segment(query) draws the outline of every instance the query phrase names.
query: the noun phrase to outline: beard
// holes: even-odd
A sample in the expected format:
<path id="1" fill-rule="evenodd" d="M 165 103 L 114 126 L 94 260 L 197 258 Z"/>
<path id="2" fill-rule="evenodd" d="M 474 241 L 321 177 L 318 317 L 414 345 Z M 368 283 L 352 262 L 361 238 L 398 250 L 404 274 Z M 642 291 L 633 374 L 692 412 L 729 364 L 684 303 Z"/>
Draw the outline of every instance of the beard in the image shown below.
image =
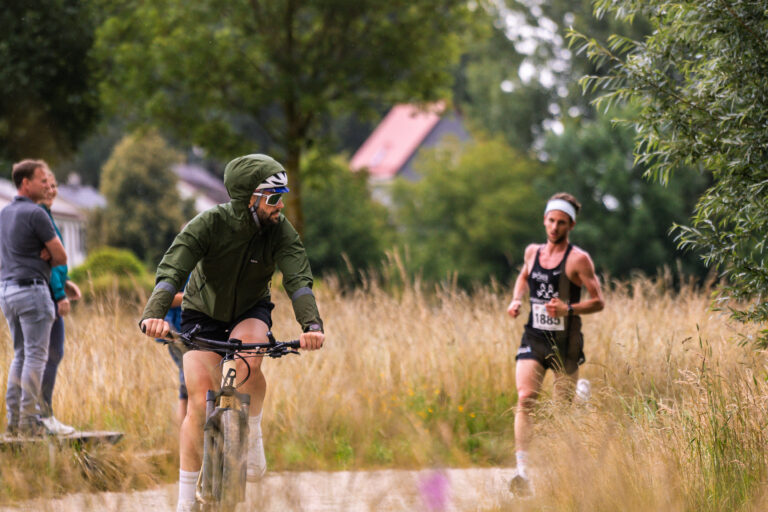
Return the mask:
<path id="1" fill-rule="evenodd" d="M 264 227 L 276 225 L 279 223 L 279 210 L 269 213 L 259 206 L 256 211 L 256 212 L 260 225 Z"/>

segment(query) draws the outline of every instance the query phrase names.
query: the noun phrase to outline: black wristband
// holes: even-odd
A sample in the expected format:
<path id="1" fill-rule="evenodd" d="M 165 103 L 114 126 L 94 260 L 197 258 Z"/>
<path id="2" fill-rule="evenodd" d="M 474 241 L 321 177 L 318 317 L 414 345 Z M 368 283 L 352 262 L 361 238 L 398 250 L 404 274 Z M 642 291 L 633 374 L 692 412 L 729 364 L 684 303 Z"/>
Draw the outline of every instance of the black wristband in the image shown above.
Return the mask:
<path id="1" fill-rule="evenodd" d="M 568 316 L 572 316 L 574 315 L 574 311 L 573 306 L 569 303 L 567 308 Z"/>
<path id="2" fill-rule="evenodd" d="M 306 328 L 304 332 L 323 332 L 321 325 L 316 323 L 312 323 L 314 324 L 311 324 Z"/>

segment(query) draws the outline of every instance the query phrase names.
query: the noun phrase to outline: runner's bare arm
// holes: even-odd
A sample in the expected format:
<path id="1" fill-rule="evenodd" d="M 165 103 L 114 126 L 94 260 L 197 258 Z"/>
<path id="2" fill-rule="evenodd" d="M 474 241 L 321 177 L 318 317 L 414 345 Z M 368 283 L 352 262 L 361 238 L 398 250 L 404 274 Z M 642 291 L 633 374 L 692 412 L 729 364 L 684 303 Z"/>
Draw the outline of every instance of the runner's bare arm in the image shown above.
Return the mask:
<path id="1" fill-rule="evenodd" d="M 600 283 L 595 271 L 594 265 L 590 257 L 586 252 L 580 251 L 576 264 L 576 271 L 579 279 L 588 292 L 590 298 L 586 300 L 582 300 L 578 303 L 572 304 L 574 314 L 588 314 L 598 312 L 604 309 L 604 301 Z"/>
<path id="2" fill-rule="evenodd" d="M 590 257 L 586 252 L 580 250 L 576 253 L 574 250 L 573 273 L 573 277 L 569 276 L 575 283 L 580 284 L 586 288 L 590 298 L 571 305 L 574 314 L 578 315 L 594 313 L 600 311 L 605 307 L 600 284 L 595 272 L 594 265 Z M 546 306 L 548 315 L 552 317 L 562 317 L 568 315 L 568 304 L 562 301 L 558 298 L 552 298 Z"/>
<path id="3" fill-rule="evenodd" d="M 513 290 L 513 298 L 508 307 L 507 312 L 512 318 L 516 318 L 519 314 L 523 299 L 525 294 L 528 289 L 528 278 L 532 261 L 538 247 L 536 244 L 530 244 L 526 249 L 524 255 L 524 262 L 520 272 L 516 280 Z"/>

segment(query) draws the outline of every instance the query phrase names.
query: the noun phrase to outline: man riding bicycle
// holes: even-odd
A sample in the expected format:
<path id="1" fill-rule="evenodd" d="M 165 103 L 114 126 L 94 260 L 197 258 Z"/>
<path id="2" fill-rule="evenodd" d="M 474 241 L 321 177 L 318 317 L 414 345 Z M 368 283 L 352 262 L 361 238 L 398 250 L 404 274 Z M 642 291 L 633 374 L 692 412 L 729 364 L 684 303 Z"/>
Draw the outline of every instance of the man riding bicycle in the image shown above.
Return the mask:
<path id="1" fill-rule="evenodd" d="M 182 332 L 199 325 L 198 336 L 213 339 L 238 339 L 246 343 L 267 342 L 267 333 L 272 326 L 271 316 L 270 283 L 276 267 L 283 273 L 283 285 L 292 301 L 295 316 L 304 331 L 300 338 L 302 349 L 314 350 L 322 347 L 324 341 L 323 326 L 312 290 L 313 278 L 304 248 L 297 232 L 281 212 L 284 205 L 281 196 L 289 191 L 286 172 L 278 162 L 266 155 L 252 154 L 233 159 L 225 168 L 224 183 L 232 200 L 201 213 L 188 223 L 166 252 L 157 270 L 155 287 L 140 321 L 141 329 L 150 337 L 166 337 L 170 328 L 164 317 L 174 296 L 183 286 L 190 273 L 182 304 Z M 206 392 L 220 386 L 218 366 L 222 358 L 217 352 L 191 350 L 184 355 L 183 364 L 189 399 L 187 413 L 180 430 L 180 474 L 178 511 L 194 510 L 195 490 L 201 461 Z M 262 476 L 266 470 L 260 422 L 267 382 L 260 368 L 262 357 L 250 358 L 250 376 L 238 390 L 250 395 L 248 480 L 253 481 Z M 239 359 L 237 373 L 247 374 L 244 361 Z"/>

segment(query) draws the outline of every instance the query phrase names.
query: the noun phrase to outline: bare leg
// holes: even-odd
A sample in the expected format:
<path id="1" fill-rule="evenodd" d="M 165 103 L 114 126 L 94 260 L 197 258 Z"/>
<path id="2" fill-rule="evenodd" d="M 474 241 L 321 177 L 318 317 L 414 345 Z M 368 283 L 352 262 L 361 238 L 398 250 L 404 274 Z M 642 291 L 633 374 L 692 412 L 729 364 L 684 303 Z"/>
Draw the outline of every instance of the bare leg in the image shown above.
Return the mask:
<path id="1" fill-rule="evenodd" d="M 516 370 L 516 384 L 518 396 L 518 402 L 515 417 L 515 445 L 517 451 L 527 451 L 530 440 L 530 435 L 532 424 L 530 414 L 536 399 L 540 391 L 545 372 L 544 367 L 536 361 L 531 359 L 522 359 L 517 361 Z"/>
<path id="2" fill-rule="evenodd" d="M 203 428 L 205 420 L 206 394 L 208 390 L 218 390 L 220 383 L 220 364 L 222 357 L 215 353 L 204 351 L 189 351 L 184 355 L 183 362 L 188 395 L 186 414 L 180 428 L 180 468 L 185 471 L 199 471 L 202 459 L 202 450 Z"/>
<path id="3" fill-rule="evenodd" d="M 188 400 L 180 398 L 178 402 L 176 414 L 177 424 L 180 428 L 186 416 L 187 410 L 187 406 Z"/>
<path id="4" fill-rule="evenodd" d="M 261 370 L 262 357 L 251 357 L 246 360 L 250 369 L 250 375 L 247 381 L 240 387 L 239 391 L 250 395 L 251 399 L 249 411 L 249 416 L 255 416 L 261 413 L 266 392 L 266 380 Z M 232 331 L 230 337 L 241 340 L 245 343 L 262 343 L 267 342 L 268 326 L 261 320 L 250 318 L 239 322 Z M 237 374 L 240 381 L 247 375 L 248 369 L 244 361 L 238 359 L 237 366 Z"/>

